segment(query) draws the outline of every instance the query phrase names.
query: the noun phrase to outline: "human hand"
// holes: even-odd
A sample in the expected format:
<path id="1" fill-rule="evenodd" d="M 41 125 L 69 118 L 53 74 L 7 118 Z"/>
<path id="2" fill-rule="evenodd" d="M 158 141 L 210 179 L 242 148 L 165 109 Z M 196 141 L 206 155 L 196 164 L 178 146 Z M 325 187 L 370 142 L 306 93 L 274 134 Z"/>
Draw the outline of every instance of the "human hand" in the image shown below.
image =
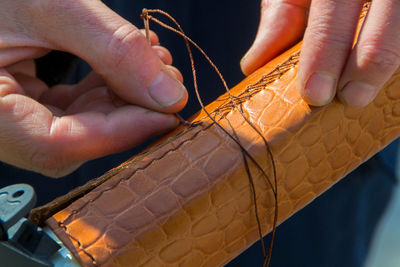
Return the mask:
<path id="1" fill-rule="evenodd" d="M 327 104 L 334 98 L 335 94 L 344 102 L 355 107 L 363 107 L 371 102 L 384 84 L 393 74 L 400 65 L 400 2 L 396 0 L 373 1 L 357 40 L 355 36 L 358 20 L 364 0 L 262 0 L 261 20 L 257 36 L 252 46 L 241 61 L 242 71 L 247 75 L 263 65 L 286 48 L 299 40 L 305 31 L 299 66 L 298 79 L 298 85 L 300 93 L 309 104 L 319 106 Z"/>
<path id="2" fill-rule="evenodd" d="M 149 45 L 144 35 L 134 26 L 117 15 L 99 1 L 83 0 L 74 1 L 38 0 L 28 2 L 17 0 L 9 0 L 0 2 L 0 160 L 13 165 L 54 177 L 66 175 L 76 169 L 85 161 L 127 149 L 143 141 L 149 137 L 175 127 L 178 122 L 174 115 L 167 113 L 174 113 L 182 109 L 187 100 L 187 93 L 182 83 L 182 77 L 179 71 L 171 66 L 172 57 L 166 48 L 154 45 L 158 42 L 157 36 L 152 32 L 151 40 L 153 47 Z M 81 57 L 91 65 L 95 71 L 77 85 L 59 85 L 49 88 L 41 81 L 35 77 L 35 65 L 31 59 L 38 58 L 53 49 L 66 51 Z"/>

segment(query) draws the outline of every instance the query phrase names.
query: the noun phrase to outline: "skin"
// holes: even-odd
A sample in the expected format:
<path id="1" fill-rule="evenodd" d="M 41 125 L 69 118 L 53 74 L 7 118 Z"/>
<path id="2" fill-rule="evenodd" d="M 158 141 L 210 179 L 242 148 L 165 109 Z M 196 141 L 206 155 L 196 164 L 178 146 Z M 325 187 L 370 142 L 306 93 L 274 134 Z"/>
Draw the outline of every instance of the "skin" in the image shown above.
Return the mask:
<path id="1" fill-rule="evenodd" d="M 178 122 L 173 114 L 183 108 L 187 100 L 187 93 L 182 83 L 182 77 L 179 71 L 172 66 L 172 57 L 167 49 L 158 45 L 158 36 L 154 33 L 150 34 L 151 46 L 142 31 L 116 14 L 99 1 L 85 0 L 66 1 L 56 0 L 38 0 L 32 1 L 6 0 L 0 2 L 0 160 L 18 167 L 38 172 L 51 177 L 61 177 L 73 171 L 86 161 L 130 148 L 142 142 L 151 136 L 159 134 L 176 126 Z M 36 77 L 34 59 L 42 56 L 54 49 L 68 52 L 76 55 L 90 64 L 94 71 L 76 85 L 57 85 L 50 88 Z"/>
<path id="2" fill-rule="evenodd" d="M 360 0 L 263 0 L 261 7 L 261 19 L 259 28 L 255 41 L 241 61 L 241 67 L 243 72 L 248 75 L 287 48 L 295 43 L 304 35 L 299 66 L 298 85 L 300 93 L 309 104 L 317 106 L 327 105 L 337 95 L 342 102 L 355 107 L 364 107 L 372 101 L 384 84 L 393 74 L 400 65 L 400 2 L 396 0 L 390 0 L 372 1 L 371 7 L 359 35 L 355 36 L 358 20 L 364 1 Z"/>

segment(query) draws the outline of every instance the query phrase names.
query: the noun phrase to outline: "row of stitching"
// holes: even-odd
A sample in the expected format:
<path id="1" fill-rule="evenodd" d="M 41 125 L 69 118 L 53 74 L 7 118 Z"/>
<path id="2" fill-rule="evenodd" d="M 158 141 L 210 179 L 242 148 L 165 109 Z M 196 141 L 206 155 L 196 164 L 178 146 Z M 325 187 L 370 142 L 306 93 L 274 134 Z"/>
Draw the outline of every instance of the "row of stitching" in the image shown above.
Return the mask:
<path id="1" fill-rule="evenodd" d="M 271 72 L 266 75 L 263 75 L 259 81 L 254 84 L 247 86 L 245 90 L 238 95 L 233 97 L 235 103 L 232 103 L 232 101 L 226 103 L 216 108 L 213 113 L 226 111 L 226 110 L 230 111 L 235 105 L 239 105 L 247 101 L 256 94 L 262 90 L 264 90 L 266 86 L 274 82 L 279 80 L 284 74 L 296 65 L 299 59 L 300 51 L 292 55 L 283 63 L 279 65 Z"/>
<path id="2" fill-rule="evenodd" d="M 130 176 L 126 178 L 122 178 L 116 183 L 114 185 L 104 189 L 94 198 L 87 201 L 78 209 L 71 211 L 68 217 L 58 224 L 65 232 L 69 237 L 77 242 L 80 251 L 84 252 L 91 259 L 93 264 L 97 264 L 96 263 L 95 257 L 83 248 L 79 239 L 71 235 L 68 231 L 67 227 L 64 223 L 73 215 L 78 213 L 86 206 L 100 197 L 103 193 L 111 190 L 117 187 L 122 181 L 130 179 L 137 171 L 144 170 L 150 166 L 155 162 L 163 158 L 168 154 L 180 148 L 184 144 L 188 142 L 193 140 L 197 135 L 203 132 L 212 127 L 215 123 L 210 123 L 208 126 L 203 128 L 194 134 L 189 138 L 183 140 L 175 147 L 167 151 L 157 158 L 152 159 L 148 164 L 135 170 Z M 242 93 L 237 96 L 248 100 L 259 92 L 269 84 L 273 82 L 277 81 L 288 71 L 298 63 L 298 58 L 299 52 L 293 54 L 286 60 L 275 68 L 269 73 L 262 76 L 260 80 L 253 84 L 246 87 L 246 88 Z M 221 114 L 221 110 L 225 114 L 233 109 L 234 105 L 228 102 L 212 111 L 211 114 L 215 115 Z M 219 121 L 223 119 L 226 115 L 222 115 L 218 120 Z M 202 121 L 208 117 L 205 117 L 200 120 Z M 219 108 L 223 106 L 223 110 Z"/>
<path id="3" fill-rule="evenodd" d="M 245 90 L 236 96 L 233 96 L 233 104 L 227 96 L 226 100 L 227 102 L 221 105 L 209 113 L 212 115 L 225 114 L 231 111 L 237 105 L 239 105 L 251 99 L 251 98 L 262 90 L 264 90 L 266 86 L 274 82 L 278 81 L 281 77 L 283 75 L 292 68 L 298 64 L 300 52 L 296 52 L 281 64 L 276 67 L 270 72 L 268 74 L 264 74 L 260 79 L 260 80 L 253 84 L 247 86 Z M 194 122 L 194 123 L 203 122 L 209 118 L 205 116 Z"/>

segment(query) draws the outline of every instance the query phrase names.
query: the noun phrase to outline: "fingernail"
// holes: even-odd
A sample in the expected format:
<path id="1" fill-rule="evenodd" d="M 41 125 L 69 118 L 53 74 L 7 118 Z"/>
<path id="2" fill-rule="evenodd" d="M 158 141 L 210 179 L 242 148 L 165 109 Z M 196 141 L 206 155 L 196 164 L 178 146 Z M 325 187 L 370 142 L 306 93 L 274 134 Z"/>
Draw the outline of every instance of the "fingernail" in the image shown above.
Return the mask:
<path id="1" fill-rule="evenodd" d="M 150 96 L 160 105 L 164 107 L 170 106 L 180 101 L 185 95 L 185 87 L 178 81 L 169 75 L 163 70 L 158 73 L 158 74 L 151 85 L 148 88 Z"/>
<path id="2" fill-rule="evenodd" d="M 337 81 L 333 75 L 327 73 L 321 72 L 314 72 L 309 78 L 304 88 L 301 92 L 302 97 L 309 103 L 312 105 L 321 106 L 327 104 L 332 100 L 335 95 L 336 89 L 336 85 Z"/>
<path id="3" fill-rule="evenodd" d="M 343 100 L 343 101 L 352 106 L 360 108 L 365 106 L 369 104 L 374 98 L 376 94 L 377 90 L 375 87 L 369 84 L 363 82 L 353 81 L 349 81 L 343 88 L 340 92 L 340 95 Z"/>

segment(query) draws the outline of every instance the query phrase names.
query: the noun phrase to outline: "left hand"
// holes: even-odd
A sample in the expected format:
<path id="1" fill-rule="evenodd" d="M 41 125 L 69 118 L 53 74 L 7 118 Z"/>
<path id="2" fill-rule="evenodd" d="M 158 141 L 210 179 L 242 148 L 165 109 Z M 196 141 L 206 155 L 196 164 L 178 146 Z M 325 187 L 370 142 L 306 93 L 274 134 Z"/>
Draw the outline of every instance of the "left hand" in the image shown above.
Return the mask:
<path id="1" fill-rule="evenodd" d="M 386 0 L 372 1 L 369 12 L 353 47 L 359 17 L 364 1 L 360 0 L 262 0 L 261 20 L 257 36 L 252 46 L 244 57 L 241 62 L 242 71 L 247 75 L 260 67 L 285 49 L 299 40 L 305 31 L 299 66 L 298 81 L 300 93 L 309 104 L 317 106 L 328 104 L 337 94 L 342 101 L 354 107 L 363 107 L 370 103 L 375 97 L 384 84 L 393 74 L 400 65 L 400 0 Z"/>
<path id="2" fill-rule="evenodd" d="M 18 167 L 38 172 L 51 177 L 60 177 L 72 172 L 85 162 L 91 159 L 122 151 L 141 143 L 151 136 L 160 134 L 174 127 L 178 124 L 177 118 L 171 114 L 157 112 L 135 105 L 129 104 L 117 96 L 109 87 L 101 76 L 93 72 L 77 84 L 73 85 L 58 84 L 50 88 L 35 75 L 35 63 L 31 60 L 26 60 L 0 69 L 0 120 L 1 124 L 0 139 L 0 160 Z M 172 57 L 166 49 L 159 47 L 157 52 L 164 64 L 170 64 Z M 182 79 L 177 70 L 175 74 L 178 80 Z"/>

